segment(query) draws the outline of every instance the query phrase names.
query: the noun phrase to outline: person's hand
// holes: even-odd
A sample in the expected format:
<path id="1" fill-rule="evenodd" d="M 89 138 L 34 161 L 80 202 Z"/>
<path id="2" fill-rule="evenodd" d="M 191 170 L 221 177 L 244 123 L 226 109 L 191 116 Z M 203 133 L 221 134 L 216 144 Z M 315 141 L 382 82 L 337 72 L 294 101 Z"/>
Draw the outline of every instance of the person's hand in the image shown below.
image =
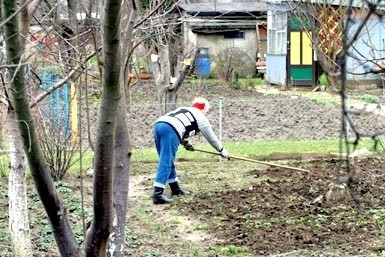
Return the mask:
<path id="1" fill-rule="evenodd" d="M 220 153 L 220 154 L 223 158 L 230 159 L 228 151 L 224 148 L 223 148 L 221 152 Z"/>
<path id="2" fill-rule="evenodd" d="M 194 149 L 193 145 L 186 140 L 184 140 L 183 139 L 182 144 L 187 151 L 194 151 Z"/>

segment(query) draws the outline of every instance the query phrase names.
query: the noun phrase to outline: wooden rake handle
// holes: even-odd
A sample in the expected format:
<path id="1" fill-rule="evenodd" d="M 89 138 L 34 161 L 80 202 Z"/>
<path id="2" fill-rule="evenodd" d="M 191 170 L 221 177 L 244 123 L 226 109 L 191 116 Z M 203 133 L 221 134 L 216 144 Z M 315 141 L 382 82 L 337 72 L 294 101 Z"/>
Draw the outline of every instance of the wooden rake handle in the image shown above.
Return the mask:
<path id="1" fill-rule="evenodd" d="M 241 157 L 230 155 L 229 154 L 229 159 L 234 159 L 246 161 L 256 163 L 272 166 L 277 167 L 293 170 L 309 173 L 311 171 L 303 169 L 300 168 L 283 165 L 267 162 L 257 160 Z M 217 155 L 221 155 L 220 153 L 204 150 L 194 148 L 194 152 L 195 151 L 212 154 Z"/>

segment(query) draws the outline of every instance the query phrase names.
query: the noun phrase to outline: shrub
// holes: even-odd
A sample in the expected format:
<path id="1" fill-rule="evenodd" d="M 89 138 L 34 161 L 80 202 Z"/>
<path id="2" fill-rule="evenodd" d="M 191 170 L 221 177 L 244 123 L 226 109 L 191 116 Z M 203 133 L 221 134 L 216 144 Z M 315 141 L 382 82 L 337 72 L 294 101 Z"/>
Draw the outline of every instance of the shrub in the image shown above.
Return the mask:
<path id="1" fill-rule="evenodd" d="M 235 47 L 227 48 L 217 53 L 214 58 L 215 64 L 215 68 L 218 73 L 219 78 L 227 82 L 232 82 L 238 78 L 246 77 L 250 76 L 251 77 L 255 75 L 255 71 L 256 69 L 255 65 L 255 61 L 250 57 L 243 51 Z"/>
<path id="2" fill-rule="evenodd" d="M 379 101 L 379 97 L 375 95 L 369 94 L 365 94 L 361 96 L 360 95 L 359 99 L 366 102 L 371 103 L 378 103 Z"/>

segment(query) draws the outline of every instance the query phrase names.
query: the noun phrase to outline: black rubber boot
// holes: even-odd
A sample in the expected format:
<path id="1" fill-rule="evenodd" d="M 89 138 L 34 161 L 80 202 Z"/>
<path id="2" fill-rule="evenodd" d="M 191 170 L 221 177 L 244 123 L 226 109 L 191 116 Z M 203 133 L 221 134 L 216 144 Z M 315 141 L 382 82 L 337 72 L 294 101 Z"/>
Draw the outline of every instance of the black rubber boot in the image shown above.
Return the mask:
<path id="1" fill-rule="evenodd" d="M 169 185 L 171 189 L 172 195 L 190 195 L 190 192 L 185 190 L 181 189 L 178 182 L 177 181 L 175 182 L 169 183 Z"/>
<path id="2" fill-rule="evenodd" d="M 153 198 L 153 203 L 156 204 L 168 204 L 174 201 L 163 194 L 164 189 L 160 187 L 154 187 L 154 190 L 152 198 Z"/>

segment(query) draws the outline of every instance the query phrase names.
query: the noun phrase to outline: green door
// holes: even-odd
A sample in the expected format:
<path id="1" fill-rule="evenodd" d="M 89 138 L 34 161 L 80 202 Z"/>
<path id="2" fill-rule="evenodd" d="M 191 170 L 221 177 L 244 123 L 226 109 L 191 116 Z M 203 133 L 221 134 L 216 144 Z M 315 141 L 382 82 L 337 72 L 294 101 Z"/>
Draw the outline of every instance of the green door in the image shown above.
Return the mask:
<path id="1" fill-rule="evenodd" d="M 311 38 L 312 34 L 310 32 L 306 32 L 303 28 L 303 24 L 295 17 L 291 17 L 289 25 L 289 31 L 288 66 L 288 84 L 293 86 L 300 85 L 313 85 L 314 81 L 314 68 L 313 53 L 312 42 Z"/>

